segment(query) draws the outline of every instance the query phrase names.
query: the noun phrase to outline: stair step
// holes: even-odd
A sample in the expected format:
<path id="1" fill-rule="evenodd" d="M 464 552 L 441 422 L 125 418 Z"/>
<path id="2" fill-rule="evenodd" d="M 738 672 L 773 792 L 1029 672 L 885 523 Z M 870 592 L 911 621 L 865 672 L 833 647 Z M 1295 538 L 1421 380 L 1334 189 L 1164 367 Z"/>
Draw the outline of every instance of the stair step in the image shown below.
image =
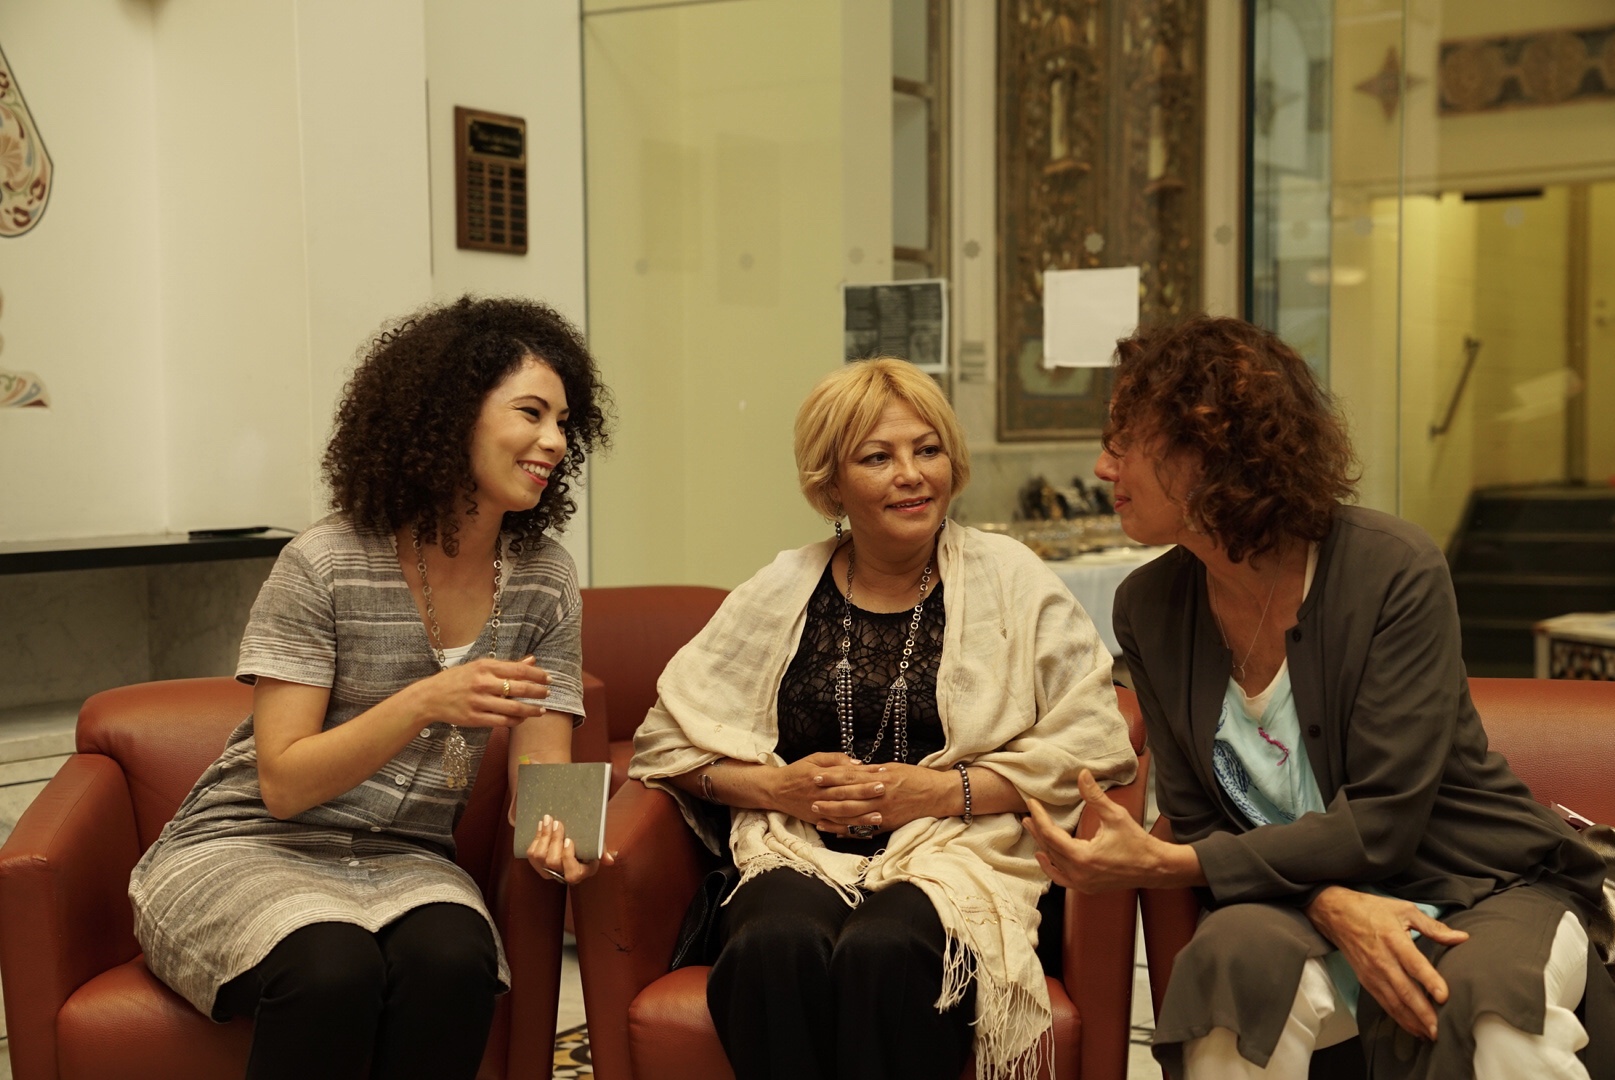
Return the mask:
<path id="1" fill-rule="evenodd" d="M 1469 533 L 1461 538 L 1451 556 L 1454 573 L 1519 573 L 1556 574 L 1563 570 L 1578 574 L 1615 576 L 1615 539 L 1569 536 L 1562 534 L 1536 534 L 1516 535 L 1489 533 Z"/>
<path id="2" fill-rule="evenodd" d="M 1495 631 L 1504 631 L 1531 634 L 1540 619 L 1525 617 L 1485 616 L 1460 614 L 1461 631 L 1467 635 L 1471 630 L 1488 632 Z"/>
<path id="3" fill-rule="evenodd" d="M 1590 590 L 1615 590 L 1615 574 L 1587 573 L 1575 572 L 1567 573 L 1469 572 L 1453 573 L 1452 578 L 1455 586 L 1461 585 L 1490 587 L 1561 588 L 1572 588 Z"/>
<path id="4" fill-rule="evenodd" d="M 1548 489 L 1537 491 L 1482 491 L 1474 494 L 1466 523 L 1468 530 L 1522 532 L 1565 532 L 1609 536 L 1615 536 L 1615 493 L 1607 489 Z"/>
<path id="5" fill-rule="evenodd" d="M 1535 647 L 1532 629 L 1533 620 L 1461 617 L 1462 652 L 1468 674 L 1476 676 L 1527 677 L 1534 673 Z"/>
<path id="6" fill-rule="evenodd" d="M 75 735 L 78 712 L 83 701 L 72 700 L 0 709 L 0 765 L 71 754 L 76 750 Z"/>
<path id="7" fill-rule="evenodd" d="M 1575 612 L 1615 610 L 1615 581 L 1606 577 L 1579 578 L 1536 575 L 1464 574 L 1453 576 L 1458 609 L 1462 617 L 1514 618 L 1533 621 Z"/>

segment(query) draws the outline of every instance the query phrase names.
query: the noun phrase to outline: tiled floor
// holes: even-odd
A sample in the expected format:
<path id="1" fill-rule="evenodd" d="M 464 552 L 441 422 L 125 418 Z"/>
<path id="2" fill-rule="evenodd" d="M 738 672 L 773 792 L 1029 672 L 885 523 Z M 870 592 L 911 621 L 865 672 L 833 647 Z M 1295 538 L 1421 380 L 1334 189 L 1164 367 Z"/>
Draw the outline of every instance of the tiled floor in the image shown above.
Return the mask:
<path id="1" fill-rule="evenodd" d="M 564 951 L 556 1030 L 562 1032 L 585 1023 L 585 1015 L 576 948 L 569 934 Z"/>

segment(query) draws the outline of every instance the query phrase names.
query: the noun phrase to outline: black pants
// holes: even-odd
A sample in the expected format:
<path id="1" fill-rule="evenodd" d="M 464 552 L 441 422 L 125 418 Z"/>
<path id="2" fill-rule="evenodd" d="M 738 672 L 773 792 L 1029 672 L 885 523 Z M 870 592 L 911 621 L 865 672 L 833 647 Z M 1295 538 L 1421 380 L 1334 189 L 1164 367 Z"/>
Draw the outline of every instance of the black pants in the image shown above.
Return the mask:
<path id="1" fill-rule="evenodd" d="M 972 984 L 961 1003 L 940 1014 L 934 1005 L 940 994 L 945 935 L 934 907 L 919 887 L 903 882 L 872 893 L 856 908 L 850 907 L 828 885 L 794 870 L 777 868 L 741 886 L 720 914 L 721 953 L 708 978 L 709 1011 L 738 1080 L 874 1080 L 878 1078 L 957 1080 L 971 1051 L 975 988 Z"/>
<path id="2" fill-rule="evenodd" d="M 215 1005 L 216 1015 L 252 1017 L 255 1023 L 247 1080 L 355 1080 L 368 1074 L 376 1080 L 473 1078 L 483 1054 L 499 988 L 496 945 L 486 921 L 477 911 L 460 904 L 436 903 L 417 908 L 374 934 L 352 923 L 316 923 L 287 935 L 259 965 L 221 987 Z"/>

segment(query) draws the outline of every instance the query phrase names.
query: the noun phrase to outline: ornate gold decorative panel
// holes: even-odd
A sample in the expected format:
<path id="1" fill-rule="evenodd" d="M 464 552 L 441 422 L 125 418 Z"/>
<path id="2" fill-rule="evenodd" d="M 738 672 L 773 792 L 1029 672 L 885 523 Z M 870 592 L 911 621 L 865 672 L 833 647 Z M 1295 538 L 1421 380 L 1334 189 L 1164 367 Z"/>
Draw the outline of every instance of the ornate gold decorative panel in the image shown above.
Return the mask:
<path id="1" fill-rule="evenodd" d="M 1199 303 L 1202 172 L 1204 10 L 1200 0 L 999 0 L 999 439 L 1007 440 L 1092 438 L 1103 424 L 1112 379 L 1108 371 L 1087 369 L 1045 371 L 1042 366 L 1042 272 L 1047 270 L 1139 265 L 1141 319 L 1146 323 L 1194 312 Z"/>
<path id="2" fill-rule="evenodd" d="M 1615 23 L 1596 27 L 1546 30 L 1528 34 L 1441 42 L 1439 67 L 1440 113 L 1449 115 L 1514 108 L 1547 106 L 1615 96 Z"/>

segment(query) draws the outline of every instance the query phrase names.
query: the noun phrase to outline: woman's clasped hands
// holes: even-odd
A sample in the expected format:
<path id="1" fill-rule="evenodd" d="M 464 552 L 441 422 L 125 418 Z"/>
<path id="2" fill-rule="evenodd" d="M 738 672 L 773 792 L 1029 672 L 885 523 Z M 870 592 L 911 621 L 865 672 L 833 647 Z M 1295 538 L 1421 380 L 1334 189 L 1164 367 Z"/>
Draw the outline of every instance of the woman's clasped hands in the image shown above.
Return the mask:
<path id="1" fill-rule="evenodd" d="M 812 824 L 820 832 L 840 836 L 857 836 L 853 829 L 888 832 L 918 818 L 937 815 L 937 781 L 949 779 L 935 770 L 893 762 L 869 765 L 842 753 L 823 752 L 811 754 L 776 771 L 775 798 L 779 810 Z"/>

